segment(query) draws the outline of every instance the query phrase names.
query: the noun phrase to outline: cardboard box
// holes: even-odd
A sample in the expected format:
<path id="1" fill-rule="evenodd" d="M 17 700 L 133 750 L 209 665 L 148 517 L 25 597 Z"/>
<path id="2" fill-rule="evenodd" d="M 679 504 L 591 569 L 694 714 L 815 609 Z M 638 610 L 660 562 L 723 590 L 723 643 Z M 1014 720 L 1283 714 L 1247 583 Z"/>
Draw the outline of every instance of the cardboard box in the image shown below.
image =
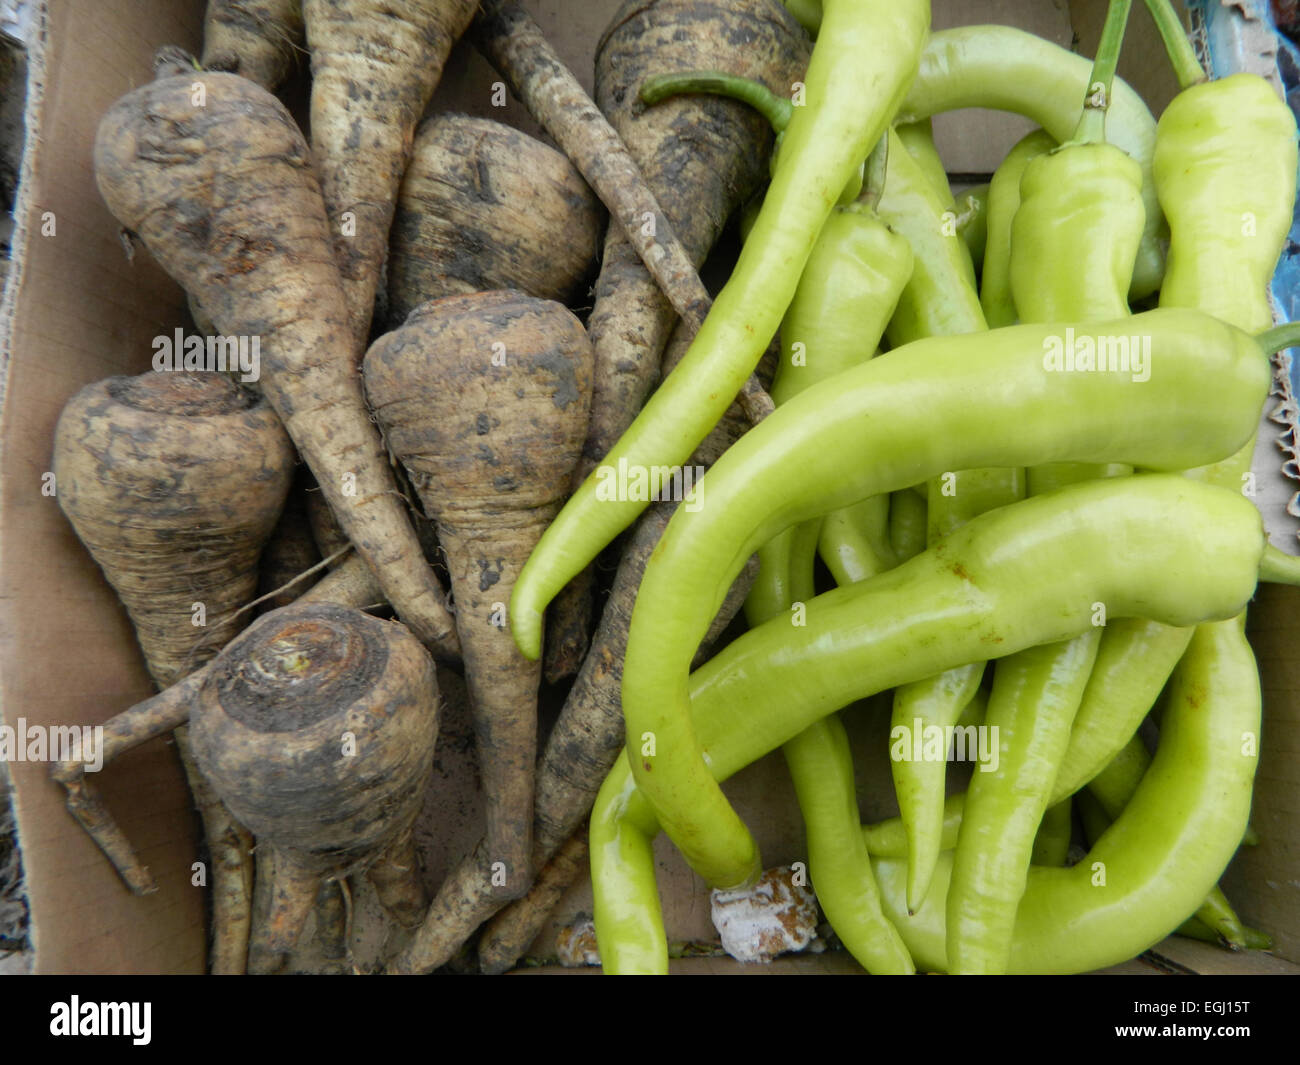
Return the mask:
<path id="1" fill-rule="evenodd" d="M 8 724 L 96 724 L 152 693 L 126 615 L 52 499 L 42 492 L 55 422 L 66 399 L 87 382 L 148 368 L 151 338 L 187 322 L 183 294 L 144 253 L 126 262 L 116 226 L 95 189 L 90 150 L 100 114 L 119 95 L 149 78 L 151 52 L 165 42 L 199 50 L 202 0 L 52 0 L 33 22 L 27 114 L 29 132 L 11 271 L 4 298 L 0 500 L 0 710 Z M 108 802 L 160 885 L 157 895 L 135 898 L 69 816 L 45 765 L 19 762 L 9 766 L 25 867 L 36 971 L 50 973 L 201 972 L 204 964 L 204 891 L 190 882 L 200 843 L 183 778 L 170 743 L 160 739 L 125 757 L 97 780 Z M 1292 653 L 1300 626 L 1300 592 L 1266 585 L 1251 610 L 1251 635 L 1259 657 L 1265 693 L 1265 725 L 1253 820 L 1263 840 L 1237 857 L 1224 884 L 1244 919 L 1275 936 L 1275 956 L 1235 956 L 1180 939 L 1160 945 L 1157 957 L 1119 968 L 1128 971 L 1293 971 L 1300 954 L 1300 664 Z M 479 834 L 481 817 L 460 687 L 449 680 L 437 778 L 421 829 L 431 887 Z M 1101 0 L 1046 4 L 1032 0 L 934 0 L 935 27 L 983 21 L 1017 23 L 1063 45 L 1090 52 L 1105 9 Z M 779 754 L 737 775 L 726 788 L 774 865 L 803 856 L 802 826 Z M 951 173 L 988 174 L 1030 123 L 1013 116 L 966 113 L 941 117 L 935 123 L 942 154 Z M 568 3 L 534 0 L 525 4 L 589 90 L 594 43 L 617 2 Z M 691 940 L 713 937 L 705 888 L 661 838 L 657 850 L 669 938 Z M 463 44 L 454 55 L 434 106 L 489 115 L 537 131 L 517 103 L 502 112 L 488 103 L 495 74 Z M 1177 89 L 1141 8 L 1135 9 L 1120 71 L 1158 111 Z M 868 703 L 846 715 L 859 751 L 863 814 L 873 818 L 890 812 L 878 706 Z M 1295 554 L 1295 522 L 1286 509 L 1295 487 L 1282 477 L 1276 425 L 1270 424 L 1255 461 L 1274 542 Z M 545 957 L 556 926 L 591 905 L 589 885 L 577 885 L 534 948 Z M 826 954 L 777 964 L 793 971 L 856 971 L 847 955 Z M 736 971 L 735 963 L 699 958 L 682 964 L 685 970 Z"/>

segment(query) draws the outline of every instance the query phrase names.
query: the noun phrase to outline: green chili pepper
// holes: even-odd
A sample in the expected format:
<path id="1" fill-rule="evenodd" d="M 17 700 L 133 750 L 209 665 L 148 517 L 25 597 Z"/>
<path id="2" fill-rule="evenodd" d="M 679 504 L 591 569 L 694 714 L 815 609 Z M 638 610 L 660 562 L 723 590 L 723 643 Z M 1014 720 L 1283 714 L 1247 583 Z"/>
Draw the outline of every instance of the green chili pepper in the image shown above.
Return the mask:
<path id="1" fill-rule="evenodd" d="M 897 562 L 901 563 L 920 553 L 925 548 L 928 513 L 926 496 L 914 487 L 890 493 L 889 514 L 889 539 Z"/>
<path id="2" fill-rule="evenodd" d="M 1028 163 L 1021 179 L 1020 202 L 1014 218 L 1011 242 L 1010 275 L 1013 300 L 1021 321 L 1076 322 L 1119 318 L 1129 313 L 1127 294 L 1144 221 L 1140 167 L 1121 150 L 1105 142 L 1071 143 L 1037 156 Z"/>
<path id="3" fill-rule="evenodd" d="M 1098 627 L 1062 644 L 1038 647 L 1001 660 L 997 665 L 986 726 L 1000 737 L 1004 754 L 993 772 L 975 774 L 970 783 L 947 896 L 948 961 L 952 972 L 1000 973 L 1006 969 L 1017 908 L 1030 866 L 1035 836 L 1043 820 L 1057 768 L 1067 748 L 1072 724 L 1097 655 L 1102 629 Z M 1022 321 L 1096 321 L 1128 314 L 1127 295 L 1143 226 L 1140 169 L 1123 152 L 1105 143 L 1103 120 L 1131 0 L 1111 0 L 1075 136 L 1058 148 L 1030 161 L 1021 179 L 1021 201 L 1012 226 L 1011 273 L 1013 295 Z M 908 906 L 915 910 L 920 900 L 909 891 Z M 941 790 L 932 801 L 937 810 Z M 1077 471 L 1085 477 L 1099 471 Z"/>
<path id="4" fill-rule="evenodd" d="M 1250 332 L 1259 332 L 1273 323 L 1266 290 L 1291 225 L 1297 165 L 1296 122 L 1289 108 L 1262 77 L 1245 73 L 1185 88 L 1170 102 L 1159 122 L 1154 160 L 1156 188 L 1170 225 L 1171 239 L 1167 272 L 1161 291 L 1161 306 L 1194 306 Z"/>
<path id="5" fill-rule="evenodd" d="M 1292 112 L 1261 76 L 1245 73 L 1187 87 L 1170 102 L 1158 124 L 1154 169 L 1157 192 L 1169 220 L 1171 237 L 1168 269 L 1160 295 L 1161 307 L 1195 306 L 1245 330 L 1259 332 L 1273 322 L 1266 288 L 1285 243 L 1292 219 L 1297 167 L 1296 123 Z M 1191 473 L 1241 490 L 1254 450 L 1253 438 L 1236 455 L 1212 468 Z"/>
<path id="6" fill-rule="evenodd" d="M 807 33 L 811 38 L 816 39 L 823 17 L 821 0 L 782 0 L 783 5 Z"/>
<path id="7" fill-rule="evenodd" d="M 968 249 L 956 230 L 951 197 L 938 193 L 923 167 L 912 158 L 894 128 L 887 132 L 886 175 L 877 210 L 882 220 L 908 241 L 914 256 L 913 271 L 884 334 L 895 348 L 921 338 L 979 331 L 987 329 L 976 291 L 975 276 Z"/>
<path id="8" fill-rule="evenodd" d="M 866 845 L 862 837 L 850 746 L 844 727 L 835 713 L 811 725 L 783 745 L 783 751 L 797 795 L 806 830 L 809 876 L 823 912 L 845 947 L 870 973 L 899 975 L 915 973 L 915 967 L 896 929 L 883 915 Z"/>
<path id="9" fill-rule="evenodd" d="M 724 413 L 777 330 L 817 236 L 842 190 L 880 137 L 912 79 L 929 24 L 929 0 L 825 0 L 820 34 L 804 80 L 805 104 L 796 110 L 785 132 L 776 170 L 759 216 L 730 277 L 683 360 L 654 393 L 640 415 L 605 460 L 605 468 L 645 469 L 682 463 Z M 584 482 L 544 534 L 514 586 L 510 614 L 512 633 L 525 656 L 536 659 L 540 655 L 542 612 L 554 596 L 647 506 L 645 502 L 628 498 L 602 499 L 597 490 L 607 479 L 599 468 Z"/>
<path id="10" fill-rule="evenodd" d="M 839 373 L 866 347 L 874 350 L 912 269 L 912 253 L 906 241 L 892 232 L 865 204 L 833 214 L 821 234 L 782 327 L 783 359 L 772 388 L 778 406 L 811 385 Z M 911 960 L 873 895 L 870 863 L 860 832 L 849 745 L 841 723 L 833 717 L 816 722 L 783 746 L 805 822 L 810 876 L 821 905 L 848 950 L 871 972 L 902 974 L 915 972 Z M 814 596 L 812 561 L 824 522 L 840 523 L 830 534 L 832 572 L 872 565 L 871 574 L 894 565 L 885 539 L 887 510 L 878 514 L 878 541 L 870 543 L 870 532 L 855 537 L 854 520 L 863 518 L 861 505 L 789 528 L 759 550 L 760 574 L 744 606 L 752 627 Z M 864 552 L 853 540 L 868 540 Z"/>
<path id="11" fill-rule="evenodd" d="M 944 202 L 951 205 L 954 199 L 944 165 L 935 145 L 931 120 L 927 118 L 913 122 L 895 126 L 895 133 L 908 154 L 921 170 L 932 188 Z"/>
<path id="12" fill-rule="evenodd" d="M 1233 621 L 1197 627 L 1190 652 L 1175 671 L 1159 747 L 1151 767 L 1128 806 L 1082 861 L 1068 868 L 1032 867 L 1016 917 L 1008 971 L 1036 974 L 1087 972 L 1133 958 L 1168 934 L 1202 901 L 1231 857 L 1248 819 L 1260 718 L 1260 696 L 1253 655 L 1243 633 Z M 909 916 L 905 903 L 905 866 L 894 859 L 873 860 L 886 908 L 920 968 L 947 971 L 944 893 L 951 865 L 946 855 L 941 860 L 930 896 L 921 911 Z"/>
<path id="13" fill-rule="evenodd" d="M 959 966 L 996 967 L 996 946 L 1006 941 L 1046 795 L 1069 733 L 1069 723 L 1094 659 L 1099 636 L 1095 631 L 1055 651 L 1028 651 L 1022 660 L 1001 663 L 991 719 L 1004 736 L 1022 736 L 1021 746 L 1010 748 L 999 770 L 973 785 L 973 813 L 958 852 L 949 926 L 958 941 L 952 949 Z M 1084 141 L 1088 107 L 1067 147 L 1031 157 L 1037 141 L 1031 137 L 1003 170 L 1004 178 L 1026 160 L 1011 240 L 1012 292 L 1020 284 L 1025 322 L 1099 320 L 1127 315 L 1127 294 L 1143 224 L 1140 168 L 1116 148 Z M 908 904 L 919 907 L 939 853 L 945 764 L 932 762 L 892 764 L 901 817 L 910 837 Z M 895 699 L 893 728 L 946 726 L 957 709 L 930 692 L 901 689 Z M 1101 107 L 1108 95 L 1128 4 L 1114 3 L 1089 84 L 1089 100 L 1100 85 Z M 932 484 L 930 500 L 931 525 L 942 535 L 942 520 L 963 520 L 988 502 L 963 483 L 952 498 L 960 506 L 946 516 Z M 955 691 L 979 683 L 984 666 L 972 664 L 948 679 Z M 1109 270 L 1079 270 L 1078 265 L 1100 258 Z M 984 478 L 1001 471 L 982 471 Z M 918 703 L 930 712 L 918 714 Z"/>
<path id="14" fill-rule="evenodd" d="M 910 845 L 907 832 L 900 817 L 893 817 L 880 822 L 863 826 L 863 837 L 870 854 L 875 857 L 906 860 L 909 853 Z M 940 851 L 949 851 L 955 847 L 960 829 L 965 797 L 965 792 L 959 792 L 947 797 L 944 803 L 942 829 L 940 840 Z"/>
<path id="15" fill-rule="evenodd" d="M 748 433 L 719 460 L 700 484 L 706 503 L 692 512 L 679 507 L 646 569 L 631 622 L 623 683 L 623 704 L 634 773 L 675 843 L 705 880 L 719 889 L 742 886 L 759 874 L 757 848 L 705 767 L 691 727 L 687 680 L 691 659 L 738 570 L 756 549 L 786 527 L 875 494 L 902 488 L 947 470 L 1038 461 L 1138 461 L 1146 467 L 1180 469 L 1234 450 L 1253 428 L 1272 374 L 1256 340 L 1198 312 L 1161 310 L 1091 327 L 1017 326 L 997 332 L 919 341 L 858 366 L 801 393 Z M 1116 335 L 1145 352 L 1142 369 L 1123 373 L 1057 369 L 1066 344 L 1074 352 L 1112 351 Z M 636 754 L 648 743 L 657 753 L 651 758 Z"/>
<path id="16" fill-rule="evenodd" d="M 715 784 L 850 701 L 985 653 L 1013 653 L 1046 640 L 1065 639 L 1089 628 L 1091 602 L 1106 601 L 1117 617 L 1143 610 L 1172 623 L 1232 615 L 1250 597 L 1267 550 L 1258 511 L 1240 495 L 1175 476 L 1154 475 L 1078 485 L 984 514 L 914 559 L 873 579 L 826 593 L 807 603 L 802 626 L 779 616 L 741 636 L 690 677 L 687 691 L 707 773 Z M 660 821 L 628 761 L 653 761 L 652 777 L 666 768 L 661 737 L 659 755 L 626 749 L 600 791 L 592 816 L 590 840 L 597 932 L 607 971 L 663 971 L 667 955 L 654 883 L 651 841 Z M 1282 558 L 1271 564 L 1295 582 L 1300 564 Z M 1096 549 L 1098 543 L 1125 543 L 1122 553 Z M 886 364 L 888 355 L 854 373 Z"/>
<path id="17" fill-rule="evenodd" d="M 947 765 L 945 759 L 901 757 L 891 757 L 890 768 L 902 823 L 908 839 L 909 890 L 911 906 L 919 906 L 924 897 L 942 845 L 943 806 Z M 891 736 L 946 734 L 982 682 L 987 663 L 982 659 L 973 663 L 960 665 L 941 674 L 898 687 L 894 695 L 891 717 Z M 940 538 L 932 535 L 930 543 Z"/>
<path id="18" fill-rule="evenodd" d="M 892 232 L 865 204 L 836 208 L 821 231 L 782 326 L 782 358 L 771 390 L 777 406 L 807 388 L 876 353 L 875 341 L 881 336 L 912 270 L 912 253 L 905 239 Z M 760 571 L 746 604 L 747 617 L 761 619 L 811 596 L 813 565 L 819 542 L 825 543 L 827 562 L 836 578 L 859 579 L 894 564 L 887 540 L 887 511 L 873 517 L 862 510 L 839 511 L 821 520 L 783 532 L 759 550 Z"/>
<path id="19" fill-rule="evenodd" d="M 1192 638 L 1191 629 L 1166 626 L 1143 618 L 1108 619 L 1096 660 L 1073 724 L 1069 744 L 1059 766 L 1053 792 L 1055 799 L 1074 793 L 1096 775 L 1140 725 Z"/>
<path id="20" fill-rule="evenodd" d="M 900 301 L 938 313 L 948 302 L 941 294 L 974 290 L 961 282 L 974 279 L 969 256 L 957 238 L 956 215 L 942 206 L 951 202 L 944 176 L 941 193 L 934 190 L 937 179 L 916 162 L 892 129 L 869 157 L 874 174 L 855 207 L 857 219 L 836 227 L 834 212 L 818 239 L 782 325 L 784 355 L 772 393 L 777 405 L 810 384 L 862 359 L 861 351 L 881 336 Z M 896 564 L 888 538 L 888 500 L 880 496 L 828 514 L 820 522 L 816 548 L 838 584 L 867 578 Z M 813 559 L 808 553 L 808 530 L 786 530 L 759 550 L 760 572 L 745 609 L 752 622 L 788 605 L 781 590 L 811 581 Z M 746 102 L 767 117 L 780 138 L 794 108 L 758 82 L 712 71 L 648 78 L 641 95 L 651 103 L 685 91 L 721 94 Z M 959 326 L 972 317 L 958 295 L 949 316 Z M 924 217 L 916 217 L 908 196 L 920 192 Z M 924 131 L 912 130 L 917 152 L 924 153 Z M 916 324 L 923 328 L 945 320 L 940 313 Z M 908 239 L 897 236 L 885 222 L 900 223 Z M 916 258 L 921 262 L 920 278 L 911 282 Z M 942 169 L 930 140 L 931 165 Z M 810 343 L 819 350 L 815 360 L 808 362 Z M 894 163 L 887 164 L 892 142 Z M 909 338 L 890 337 L 896 345 Z M 884 219 L 875 212 L 883 203 Z"/>
<path id="21" fill-rule="evenodd" d="M 955 973 L 1002 973 L 1007 967 L 1017 908 L 1025 888 L 1035 836 L 1042 821 L 1057 765 L 1068 742 L 1070 725 L 1096 654 L 1101 631 L 1095 628 L 1069 640 L 1028 649 L 999 662 L 985 725 L 1002 748 L 998 762 L 989 773 L 975 771 L 969 784 L 947 897 L 948 970 Z M 909 898 L 909 910 L 920 906 Z"/>
<path id="22" fill-rule="evenodd" d="M 1031 857 L 1031 864 L 1058 867 L 1066 865 L 1072 832 L 1072 800 L 1068 798 L 1047 808 L 1034 840 Z"/>
<path id="23" fill-rule="evenodd" d="M 1147 0 L 1183 88 L 1160 117 L 1153 160 L 1155 188 L 1170 225 L 1169 267 L 1160 293 L 1161 307 L 1193 306 L 1252 333 L 1267 329 L 1273 320 L 1266 290 L 1292 222 L 1297 170 L 1297 122 L 1289 107 L 1260 75 L 1244 73 L 1208 82 L 1167 0 Z M 1254 438 L 1234 456 L 1208 469 L 1188 472 L 1197 476 L 1240 490 L 1249 471 Z"/>
<path id="24" fill-rule="evenodd" d="M 779 406 L 809 387 L 862 361 L 863 350 L 872 355 L 872 338 L 881 336 L 912 270 L 913 255 L 907 241 L 894 232 L 867 207 L 859 204 L 834 209 L 822 230 L 782 324 L 782 358 L 772 385 L 772 398 Z"/>
<path id="25" fill-rule="evenodd" d="M 981 276 L 980 299 L 989 327 L 996 328 L 1016 323 L 1018 316 L 1011 290 L 1010 271 L 1011 232 L 1014 218 L 1020 203 L 1020 185 L 1022 176 L 1030 161 L 1055 147 L 1057 142 L 1043 130 L 1035 130 L 1025 136 L 1009 152 L 997 169 L 990 184 L 986 244 Z"/>
<path id="26" fill-rule="evenodd" d="M 879 209 L 883 218 L 910 240 L 916 258 L 912 277 L 901 297 L 886 334 L 895 346 L 926 337 L 981 332 L 986 328 L 975 287 L 975 276 L 968 249 L 957 233 L 946 181 L 935 154 L 929 168 L 912 157 L 897 130 L 890 132 L 889 168 Z M 1024 497 L 1023 470 L 1016 468 L 945 470 L 927 486 L 927 542 L 932 542 L 979 513 Z M 891 730 L 917 731 L 924 735 L 951 728 L 983 677 L 984 663 L 980 661 L 902 687 L 895 695 Z M 896 793 L 907 824 L 925 823 L 928 830 L 914 839 L 918 890 L 923 890 L 923 869 L 934 860 L 931 844 L 937 844 L 946 763 L 939 759 L 891 760 Z M 912 135 L 919 155 L 926 159 L 924 140 L 913 126 Z"/>
<path id="27" fill-rule="evenodd" d="M 747 622 L 752 625 L 789 608 L 792 603 L 806 601 L 815 595 L 814 566 L 821 526 L 818 519 L 784 530 L 758 550 L 759 571 L 743 605 Z"/>
<path id="28" fill-rule="evenodd" d="M 919 70 L 894 121 L 908 123 L 948 111 L 976 107 L 1010 111 L 1029 117 L 1060 143 L 1071 136 L 1078 120 L 1079 102 L 1089 89 L 1092 64 L 1085 58 L 1033 34 L 1008 26 L 981 25 L 947 29 L 930 34 L 922 54 Z M 1140 96 L 1122 80 L 1116 79 L 1108 113 L 1108 140 L 1136 160 L 1142 169 L 1146 222 L 1130 295 L 1136 300 L 1159 288 L 1164 264 L 1160 247 L 1161 217 L 1150 176 L 1156 122 Z"/>
<path id="29" fill-rule="evenodd" d="M 1089 783 L 1088 790 L 1100 803 L 1107 821 L 1112 821 L 1118 817 L 1136 792 L 1144 775 L 1153 760 L 1139 737 L 1133 736 L 1105 769 Z M 1246 944 L 1245 934 L 1240 920 L 1217 884 L 1197 910 L 1195 915 L 1213 930 L 1220 940 L 1236 948 L 1244 948 Z M 1218 712 L 1216 707 L 1207 712 Z"/>
<path id="30" fill-rule="evenodd" d="M 1162 115 L 1155 151 L 1155 182 L 1162 206 L 1171 219 L 1170 268 L 1161 291 L 1161 306 L 1196 305 L 1241 328 L 1258 329 L 1272 321 L 1265 287 L 1285 240 L 1292 213 L 1297 162 L 1294 118 L 1262 79 L 1244 74 L 1209 83 L 1168 4 L 1149 1 L 1184 89 Z M 1137 727 L 1192 638 L 1190 632 L 1135 619 L 1109 626 L 1057 778 L 1056 793 L 1073 791 L 1096 775 Z M 1241 491 L 1253 449 L 1253 438 L 1227 461 L 1190 473 Z"/>
<path id="31" fill-rule="evenodd" d="M 1193 916 L 1186 921 L 1176 930 L 1177 934 L 1222 946 L 1228 946 L 1213 930 L 1197 917 Z M 1258 950 L 1270 950 L 1273 946 L 1273 939 L 1268 934 L 1248 926 L 1242 926 L 1245 949 Z"/>
<path id="32" fill-rule="evenodd" d="M 1090 847 L 1095 845 L 1114 822 L 1107 815 L 1099 800 L 1090 791 L 1084 790 L 1074 797 L 1079 810 L 1084 836 Z"/>

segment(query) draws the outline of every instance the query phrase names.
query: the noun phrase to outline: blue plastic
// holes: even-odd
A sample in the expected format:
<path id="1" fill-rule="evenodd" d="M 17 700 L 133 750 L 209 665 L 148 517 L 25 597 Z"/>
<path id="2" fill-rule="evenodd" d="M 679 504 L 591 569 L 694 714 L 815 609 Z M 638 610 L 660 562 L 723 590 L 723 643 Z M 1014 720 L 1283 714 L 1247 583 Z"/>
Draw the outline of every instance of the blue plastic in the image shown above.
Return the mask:
<path id="1" fill-rule="evenodd" d="M 1210 69 L 1214 78 L 1225 77 L 1242 69 L 1244 62 L 1241 34 L 1243 20 L 1252 17 L 1270 27 L 1278 45 L 1278 69 L 1288 103 L 1300 121 L 1300 49 L 1276 29 L 1268 0 L 1235 0 L 1231 5 L 1218 0 L 1186 0 L 1195 26 L 1203 27 Z M 1271 292 L 1283 321 L 1294 321 L 1300 318 L 1300 195 L 1298 195 L 1289 238 L 1271 282 Z M 1300 392 L 1300 358 L 1292 363 L 1291 383 L 1293 391 Z"/>

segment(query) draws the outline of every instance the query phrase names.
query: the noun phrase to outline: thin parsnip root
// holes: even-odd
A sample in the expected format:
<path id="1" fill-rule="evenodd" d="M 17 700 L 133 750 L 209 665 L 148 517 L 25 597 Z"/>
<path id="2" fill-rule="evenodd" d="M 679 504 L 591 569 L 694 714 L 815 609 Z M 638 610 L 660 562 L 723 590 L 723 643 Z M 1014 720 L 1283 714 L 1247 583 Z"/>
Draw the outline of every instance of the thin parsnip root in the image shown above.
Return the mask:
<path id="1" fill-rule="evenodd" d="M 437 689 L 432 660 L 402 626 L 334 605 L 293 605 L 260 618 L 216 659 L 192 706 L 190 730 L 195 759 L 228 806 L 274 856 L 275 871 L 267 920 L 255 933 L 258 956 L 284 954 L 293 947 L 315 900 L 319 881 L 365 871 L 385 856 L 402 855 L 431 773 L 438 718 Z M 418 870 L 388 861 L 385 872 L 415 879 Z M 407 901 L 414 889 L 393 884 L 383 897 Z"/>
<path id="2" fill-rule="evenodd" d="M 258 588 L 259 607 L 262 613 L 288 605 L 309 585 L 293 583 L 295 578 L 319 563 L 321 559 L 307 516 L 306 505 L 306 484 L 309 480 L 305 467 L 300 467 L 277 524 L 262 555 Z"/>
<path id="3" fill-rule="evenodd" d="M 328 602 L 360 609 L 372 609 L 384 605 L 386 601 L 370 570 L 358 556 L 352 554 L 335 569 L 327 574 L 296 598 L 295 602 Z"/>
<path id="4" fill-rule="evenodd" d="M 495 121 L 458 114 L 439 114 L 422 124 L 416 136 L 413 156 L 401 185 L 391 233 L 388 269 L 388 319 L 396 328 L 413 308 L 430 299 L 494 289 L 516 289 L 537 297 L 566 303 L 579 294 L 595 263 L 604 222 L 604 209 L 565 155 L 518 130 Z"/>
<path id="5" fill-rule="evenodd" d="M 429 901 L 420 872 L 420 861 L 412 830 L 408 827 L 370 867 L 367 874 L 384 909 L 401 925 L 411 928 L 419 926 Z"/>
<path id="6" fill-rule="evenodd" d="M 354 338 L 363 350 L 368 334 L 399 185 L 410 158 L 415 128 L 437 85 L 452 46 L 467 27 L 476 5 L 474 0 L 303 0 L 303 13 L 311 56 L 312 82 L 310 116 L 313 149 Z"/>
<path id="7" fill-rule="evenodd" d="M 248 947 L 251 931 L 251 911 L 254 883 L 253 839 L 251 833 L 232 816 L 194 761 L 187 727 L 178 727 L 173 734 L 202 825 L 212 868 L 212 944 L 209 960 L 209 971 L 214 975 L 237 975 L 246 972 Z"/>
<path id="8" fill-rule="evenodd" d="M 487 805 L 488 853 L 499 869 L 498 887 L 505 897 L 519 897 L 531 881 L 531 833 L 539 664 L 524 659 L 510 636 L 506 609 L 517 574 L 566 495 L 585 429 L 590 405 L 592 365 L 591 346 L 579 321 L 561 305 L 508 290 L 432 300 L 413 311 L 403 327 L 377 340 L 363 364 L 366 390 L 389 445 L 405 466 L 428 514 L 434 517 L 448 563 L 478 738 L 481 773 Z"/>
<path id="9" fill-rule="evenodd" d="M 100 122 L 95 148 L 96 180 L 113 215 L 141 238 L 161 265 L 207 309 L 221 335 L 259 339 L 262 389 L 312 471 L 342 528 L 371 567 L 399 616 L 434 653 L 452 660 L 458 657 L 455 626 L 399 497 L 381 439 L 367 412 L 355 368 L 360 352 L 352 337 L 324 211 L 305 142 L 283 105 L 251 81 L 231 74 L 196 74 L 174 50 L 159 57 L 157 79 L 117 100 Z"/>
<path id="10" fill-rule="evenodd" d="M 346 888 L 343 881 L 333 880 L 322 880 L 318 890 L 315 908 L 315 938 L 323 960 L 320 972 L 326 973 L 343 974 L 348 972 L 349 907 L 345 894 Z"/>
<path id="11" fill-rule="evenodd" d="M 304 35 L 300 0 L 208 0 L 201 62 L 204 69 L 237 74 L 248 78 L 269 91 L 273 91 L 289 76 L 301 51 Z"/>
<path id="12" fill-rule="evenodd" d="M 538 929 L 558 904 L 566 891 L 587 869 L 587 833 L 584 827 L 567 840 L 541 870 L 527 895 L 496 915 L 484 928 L 478 944 L 479 963 L 482 972 L 492 974 L 501 973 L 511 968 L 536 937 Z"/>
<path id="13" fill-rule="evenodd" d="M 678 97 L 648 108 L 639 101 L 640 84 L 651 75 L 687 70 L 719 70 L 758 81 L 775 93 L 787 96 L 807 65 L 810 44 L 777 0 L 750 0 L 730 5 L 704 5 L 692 0 L 628 0 L 618 11 L 598 44 L 595 75 L 595 99 L 644 175 L 647 187 L 666 205 L 669 220 L 695 266 L 700 265 L 728 219 L 754 193 L 765 178 L 772 139 L 768 121 L 743 103 L 704 95 Z M 601 461 L 634 418 L 654 382 L 673 321 L 672 308 L 637 257 L 621 227 L 610 226 L 591 319 L 592 342 L 598 359 L 591 428 L 584 449 L 585 474 Z"/>
<path id="14" fill-rule="evenodd" d="M 143 865 L 86 774 L 88 765 L 83 758 L 54 763 L 50 776 L 64 787 L 68 811 L 100 848 L 133 893 L 143 895 L 157 891 L 157 885 L 149 869 Z M 99 753 L 102 766 L 109 764 L 123 753 L 185 725 L 192 701 L 211 667 L 211 662 L 171 687 L 106 721 Z"/>
<path id="15" fill-rule="evenodd" d="M 640 103 L 639 88 L 648 76 L 685 70 L 720 70 L 756 80 L 778 95 L 787 96 L 807 65 L 810 47 L 805 35 L 777 0 L 746 0 L 732 5 L 701 4 L 693 0 L 628 0 L 617 11 L 596 48 L 595 100 L 644 176 L 647 189 L 657 197 L 692 263 L 699 267 L 730 216 L 754 194 L 766 176 L 772 141 L 769 123 L 753 109 L 735 101 L 707 95 L 681 96 L 648 108 Z M 660 374 L 662 355 L 676 318 L 672 305 L 646 268 L 622 226 L 609 226 L 589 326 L 597 361 L 592 417 L 575 486 L 596 468 L 634 419 Z M 571 582 L 547 611 L 546 675 L 553 682 L 576 671 L 586 650 L 594 580 L 590 567 Z"/>
<path id="16" fill-rule="evenodd" d="M 678 314 L 695 330 L 702 322 L 711 302 L 690 257 L 622 141 L 545 38 L 531 16 L 511 0 L 484 0 L 468 34 L 478 49 L 503 76 L 532 115 L 558 143 L 609 210 L 612 225 L 618 223 Z M 756 423 L 773 410 L 770 398 L 752 375 L 740 394 L 748 416 Z"/>

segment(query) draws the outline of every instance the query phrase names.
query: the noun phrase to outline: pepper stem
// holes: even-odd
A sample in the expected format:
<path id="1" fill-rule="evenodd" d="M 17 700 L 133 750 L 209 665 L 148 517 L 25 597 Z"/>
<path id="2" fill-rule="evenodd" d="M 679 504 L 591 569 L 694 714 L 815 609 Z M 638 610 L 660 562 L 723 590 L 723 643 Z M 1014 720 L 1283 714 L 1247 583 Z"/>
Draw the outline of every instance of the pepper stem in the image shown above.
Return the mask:
<path id="1" fill-rule="evenodd" d="M 1300 586 L 1300 557 L 1289 555 L 1270 544 L 1265 547 L 1264 554 L 1259 566 L 1259 581 Z"/>
<path id="2" fill-rule="evenodd" d="M 1115 72 L 1131 7 L 1131 0 L 1110 0 L 1105 20 L 1085 96 L 1082 114 L 1069 143 L 1105 143 L 1104 125 L 1106 112 L 1110 103 Z"/>
<path id="3" fill-rule="evenodd" d="M 700 71 L 658 75 L 646 79 L 641 85 L 640 98 L 648 105 L 656 104 L 670 97 L 685 94 L 709 94 L 731 98 L 747 104 L 767 118 L 776 133 L 783 133 L 793 114 L 793 105 L 791 101 L 775 94 L 758 82 L 720 72 Z"/>
<path id="4" fill-rule="evenodd" d="M 1255 339 L 1264 353 L 1270 355 L 1288 348 L 1300 346 L 1300 322 L 1286 322 L 1256 335 Z"/>
<path id="5" fill-rule="evenodd" d="M 1193 47 L 1185 34 L 1181 20 L 1168 0 L 1145 0 L 1146 6 L 1162 39 L 1167 55 L 1181 88 L 1185 89 L 1208 78 Z"/>

